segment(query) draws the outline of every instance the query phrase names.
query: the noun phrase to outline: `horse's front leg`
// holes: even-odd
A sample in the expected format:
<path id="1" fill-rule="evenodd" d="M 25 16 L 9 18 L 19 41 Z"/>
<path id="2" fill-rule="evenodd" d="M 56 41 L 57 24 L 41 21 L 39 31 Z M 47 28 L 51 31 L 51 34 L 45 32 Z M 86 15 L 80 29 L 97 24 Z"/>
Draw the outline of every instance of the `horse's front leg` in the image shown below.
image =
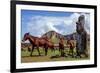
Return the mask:
<path id="1" fill-rule="evenodd" d="M 32 49 L 30 56 L 32 56 L 32 53 L 34 49 L 34 45 L 33 44 Z"/>

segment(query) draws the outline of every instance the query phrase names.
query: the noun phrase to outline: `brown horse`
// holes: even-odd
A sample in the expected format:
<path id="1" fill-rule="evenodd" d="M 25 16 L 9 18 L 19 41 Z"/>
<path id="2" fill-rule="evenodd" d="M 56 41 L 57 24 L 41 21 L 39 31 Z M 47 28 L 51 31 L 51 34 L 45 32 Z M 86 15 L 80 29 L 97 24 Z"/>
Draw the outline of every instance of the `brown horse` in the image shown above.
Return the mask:
<path id="1" fill-rule="evenodd" d="M 59 51 L 61 52 L 61 56 L 64 56 L 64 38 L 60 38 L 59 41 Z"/>
<path id="2" fill-rule="evenodd" d="M 49 47 L 52 51 L 52 53 L 55 49 L 54 48 L 54 43 L 47 37 L 43 38 L 46 40 L 45 53 L 45 55 L 47 55 L 47 51 Z"/>
<path id="3" fill-rule="evenodd" d="M 28 33 L 27 32 L 24 36 L 23 41 L 29 40 L 29 41 L 32 45 L 32 50 L 30 56 L 32 56 L 32 53 L 35 47 L 36 47 L 37 50 L 40 56 L 40 54 L 39 47 L 43 47 L 45 50 L 45 55 L 47 55 L 48 48 L 52 48 L 50 49 L 54 50 L 54 46 L 52 42 L 50 42 L 48 38 L 44 37 L 46 38 L 43 38 L 35 37 L 31 35 Z"/>
<path id="4" fill-rule="evenodd" d="M 69 55 L 71 51 L 72 54 L 72 57 L 74 57 L 74 52 L 75 44 L 75 40 L 67 40 L 67 43 L 66 44 L 69 49 Z"/>

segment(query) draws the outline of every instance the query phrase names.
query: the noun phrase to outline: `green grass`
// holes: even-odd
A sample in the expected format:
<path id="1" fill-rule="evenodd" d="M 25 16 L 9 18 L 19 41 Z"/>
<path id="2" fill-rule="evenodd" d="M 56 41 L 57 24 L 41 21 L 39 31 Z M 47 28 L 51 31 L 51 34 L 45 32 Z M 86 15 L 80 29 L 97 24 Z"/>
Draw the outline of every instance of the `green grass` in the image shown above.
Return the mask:
<path id="1" fill-rule="evenodd" d="M 89 60 L 89 56 L 88 58 L 82 57 L 84 58 L 72 58 L 71 56 L 65 57 L 60 57 L 61 54 L 58 49 L 56 50 L 54 51 L 56 52 L 52 52 L 49 48 L 48 51 L 47 57 L 46 55 L 45 57 L 45 52 L 44 52 L 43 48 L 40 48 L 39 50 L 42 56 L 38 56 L 38 51 L 35 49 L 32 54 L 33 55 L 31 58 L 30 53 L 31 52 L 26 51 L 28 50 L 24 51 L 21 51 L 21 59 L 22 63 L 31 62 L 40 62 L 53 61 L 71 61 L 84 60 Z M 67 47 L 64 51 L 66 55 L 70 52 L 69 51 Z M 60 56 L 56 58 L 53 58 L 51 59 L 52 56 Z M 74 52 L 75 54 L 75 49 Z"/>

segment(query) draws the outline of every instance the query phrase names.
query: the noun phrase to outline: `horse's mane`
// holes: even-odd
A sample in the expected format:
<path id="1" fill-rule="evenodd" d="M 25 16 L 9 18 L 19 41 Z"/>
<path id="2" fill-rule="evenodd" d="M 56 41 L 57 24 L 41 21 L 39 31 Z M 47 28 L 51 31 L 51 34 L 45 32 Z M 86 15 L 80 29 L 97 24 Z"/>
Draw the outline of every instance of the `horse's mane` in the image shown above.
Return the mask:
<path id="1" fill-rule="evenodd" d="M 41 39 L 45 40 L 49 42 L 51 42 L 48 38 L 44 37 L 38 37 L 31 35 L 29 36 L 35 39 Z"/>
<path id="2" fill-rule="evenodd" d="M 40 38 L 35 36 L 34 36 L 30 35 L 32 38 Z"/>

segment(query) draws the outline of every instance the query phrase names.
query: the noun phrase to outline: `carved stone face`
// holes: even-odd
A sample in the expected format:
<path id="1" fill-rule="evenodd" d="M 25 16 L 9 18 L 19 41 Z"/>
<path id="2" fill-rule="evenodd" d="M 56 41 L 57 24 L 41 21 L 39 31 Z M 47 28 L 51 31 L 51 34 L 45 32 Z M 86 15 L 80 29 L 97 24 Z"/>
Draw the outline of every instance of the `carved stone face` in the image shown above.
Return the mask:
<path id="1" fill-rule="evenodd" d="M 83 15 L 79 16 L 78 21 L 75 23 L 77 24 L 76 26 L 76 30 L 78 33 L 82 33 L 80 32 L 84 31 L 85 18 L 85 17 L 86 16 Z"/>
<path id="2" fill-rule="evenodd" d="M 83 15 L 79 16 L 78 21 L 80 23 L 83 25 L 85 24 L 85 17 L 86 16 Z"/>

